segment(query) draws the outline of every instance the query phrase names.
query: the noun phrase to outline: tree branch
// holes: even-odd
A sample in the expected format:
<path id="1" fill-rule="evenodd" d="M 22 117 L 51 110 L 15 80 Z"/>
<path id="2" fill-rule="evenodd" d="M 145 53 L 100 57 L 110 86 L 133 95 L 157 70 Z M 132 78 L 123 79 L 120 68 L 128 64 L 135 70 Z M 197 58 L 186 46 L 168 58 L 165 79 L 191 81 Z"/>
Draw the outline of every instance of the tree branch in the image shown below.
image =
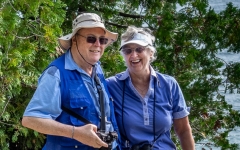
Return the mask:
<path id="1" fill-rule="evenodd" d="M 3 109 L 1 114 L 0 117 L 2 117 L 5 111 L 7 106 L 10 101 L 10 98 L 9 98 L 6 104 Z"/>
<path id="2" fill-rule="evenodd" d="M 125 25 L 121 25 L 114 23 L 106 21 L 105 22 L 105 23 L 111 25 L 121 28 L 126 28 L 129 27 Z"/>
<path id="3" fill-rule="evenodd" d="M 128 17 L 136 19 L 137 18 L 142 18 L 146 16 L 140 15 L 127 14 L 120 12 L 119 11 L 119 15 L 124 17 Z"/>

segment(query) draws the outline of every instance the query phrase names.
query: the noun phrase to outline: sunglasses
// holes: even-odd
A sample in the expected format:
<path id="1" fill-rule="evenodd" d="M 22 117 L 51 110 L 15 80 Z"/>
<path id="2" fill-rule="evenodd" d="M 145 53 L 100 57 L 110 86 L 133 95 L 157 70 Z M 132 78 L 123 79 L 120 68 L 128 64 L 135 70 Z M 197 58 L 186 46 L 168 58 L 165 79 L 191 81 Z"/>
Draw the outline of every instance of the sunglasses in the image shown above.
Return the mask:
<path id="1" fill-rule="evenodd" d="M 93 44 L 97 41 L 97 37 L 93 36 L 94 35 L 84 36 L 82 35 L 77 33 L 77 35 L 79 35 L 85 38 L 86 38 L 87 43 L 89 43 Z M 103 45 L 107 44 L 108 43 L 108 39 L 104 37 L 99 37 L 98 39 L 100 44 Z"/>
<path id="2" fill-rule="evenodd" d="M 122 52 L 126 55 L 128 55 L 132 53 L 132 51 L 134 51 L 138 53 L 142 53 L 146 48 L 148 46 L 143 47 L 141 46 L 134 49 L 130 48 L 122 48 Z"/>

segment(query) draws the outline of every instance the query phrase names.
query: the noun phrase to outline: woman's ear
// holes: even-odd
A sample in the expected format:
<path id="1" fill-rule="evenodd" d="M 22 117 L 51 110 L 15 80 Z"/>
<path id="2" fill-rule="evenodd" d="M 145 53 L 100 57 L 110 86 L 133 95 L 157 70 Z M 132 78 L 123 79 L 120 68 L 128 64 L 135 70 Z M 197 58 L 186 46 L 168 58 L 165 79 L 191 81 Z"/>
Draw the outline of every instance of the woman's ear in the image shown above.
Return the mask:
<path id="1" fill-rule="evenodd" d="M 150 57 L 153 57 L 154 54 L 152 50 L 150 50 Z"/>
<path id="2" fill-rule="evenodd" d="M 154 56 L 154 54 L 152 50 L 150 50 L 150 62 L 153 60 Z"/>

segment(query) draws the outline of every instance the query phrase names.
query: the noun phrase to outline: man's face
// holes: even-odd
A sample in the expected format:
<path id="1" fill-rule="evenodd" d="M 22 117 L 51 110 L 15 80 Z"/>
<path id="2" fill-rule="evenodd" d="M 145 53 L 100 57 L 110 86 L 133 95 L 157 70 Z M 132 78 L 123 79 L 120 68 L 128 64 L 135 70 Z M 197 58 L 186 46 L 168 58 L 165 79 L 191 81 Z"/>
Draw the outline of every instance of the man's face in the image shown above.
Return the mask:
<path id="1" fill-rule="evenodd" d="M 78 48 L 79 51 L 86 61 L 92 64 L 95 64 L 100 59 L 104 52 L 106 45 L 107 44 L 103 44 L 106 42 L 105 35 L 105 31 L 101 28 L 83 28 L 78 31 L 76 35 L 76 40 Z"/>

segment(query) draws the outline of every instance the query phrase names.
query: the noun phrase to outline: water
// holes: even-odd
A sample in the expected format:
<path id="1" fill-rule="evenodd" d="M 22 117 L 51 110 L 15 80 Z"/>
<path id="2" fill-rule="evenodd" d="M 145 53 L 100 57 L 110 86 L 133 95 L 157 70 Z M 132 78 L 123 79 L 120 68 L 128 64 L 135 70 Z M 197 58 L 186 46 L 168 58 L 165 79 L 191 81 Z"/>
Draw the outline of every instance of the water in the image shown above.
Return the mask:
<path id="1" fill-rule="evenodd" d="M 238 7 L 236 8 L 240 9 L 240 0 L 208 0 L 209 4 L 209 5 L 214 11 L 218 13 L 222 11 L 227 7 L 227 3 L 228 3 L 232 2 L 233 6 Z M 225 95 L 225 98 L 228 103 L 232 105 L 234 110 L 240 111 L 240 94 L 237 94 L 236 90 L 233 94 L 225 93 L 224 92 L 224 87 L 219 87 L 219 89 L 221 92 L 221 94 Z M 222 59 L 227 63 L 240 62 L 240 53 L 238 54 L 232 53 L 228 53 L 227 50 L 225 50 L 218 53 L 217 56 L 218 57 Z M 229 133 L 228 140 L 229 138 L 230 143 L 234 143 L 239 145 L 239 150 L 240 150 L 240 127 L 235 127 L 233 131 Z M 205 144 L 210 142 L 205 140 L 204 140 L 202 141 L 197 143 L 196 146 L 196 150 L 221 150 L 221 149 L 216 147 L 210 146 L 206 146 Z M 177 10 L 179 10 L 183 7 L 180 6 L 177 6 Z M 226 68 L 225 67 L 221 68 L 222 69 Z"/>
<path id="2" fill-rule="evenodd" d="M 238 7 L 240 10 L 240 0 L 209 0 L 209 5 L 217 12 L 223 11 L 226 7 L 227 6 L 226 4 L 230 2 L 232 2 L 234 6 Z M 237 95 L 236 90 L 234 94 L 232 94 L 224 93 L 223 87 L 220 87 L 220 91 L 222 91 L 222 94 L 225 94 L 226 101 L 233 106 L 233 109 L 236 110 L 240 111 L 240 94 L 238 94 Z M 240 62 L 240 54 L 230 53 L 229 54 L 226 50 L 221 52 L 220 52 L 216 55 L 225 61 L 226 63 L 235 62 Z M 233 131 L 229 133 L 229 137 L 228 138 L 230 141 L 230 143 L 234 143 L 239 144 L 239 150 L 240 148 L 240 127 L 236 127 Z M 198 150 L 202 150 L 203 148 L 206 150 L 220 150 L 220 148 L 212 147 L 208 147 L 203 144 L 196 144 L 196 149 Z M 208 141 L 204 141 L 202 143 L 206 142 Z"/>
<path id="3" fill-rule="evenodd" d="M 227 5 L 226 4 L 230 2 L 232 2 L 234 6 L 239 7 L 240 7 L 240 0 L 208 0 L 209 4 L 215 11 L 215 12 L 219 12 L 225 9 Z"/>
<path id="4" fill-rule="evenodd" d="M 234 107 L 231 107 L 235 110 L 240 111 L 240 93 L 239 95 L 235 89 L 234 93 L 224 93 L 224 87 L 219 87 L 220 93 L 224 95 L 225 95 L 226 101 Z M 235 62 L 240 62 L 240 54 L 230 53 L 226 50 L 222 52 L 219 52 L 217 55 L 217 56 L 224 60 L 226 63 Z M 240 127 L 235 127 L 233 131 L 230 132 L 228 138 L 231 144 L 236 143 L 234 144 L 239 144 L 239 150 L 240 148 Z M 204 150 L 221 150 L 221 149 L 216 147 L 203 145 L 206 143 L 210 143 L 207 141 L 203 141 L 197 144 L 196 145 L 196 150 L 203 150 L 204 147 Z M 222 69 L 226 68 L 225 67 L 224 65 Z"/>

